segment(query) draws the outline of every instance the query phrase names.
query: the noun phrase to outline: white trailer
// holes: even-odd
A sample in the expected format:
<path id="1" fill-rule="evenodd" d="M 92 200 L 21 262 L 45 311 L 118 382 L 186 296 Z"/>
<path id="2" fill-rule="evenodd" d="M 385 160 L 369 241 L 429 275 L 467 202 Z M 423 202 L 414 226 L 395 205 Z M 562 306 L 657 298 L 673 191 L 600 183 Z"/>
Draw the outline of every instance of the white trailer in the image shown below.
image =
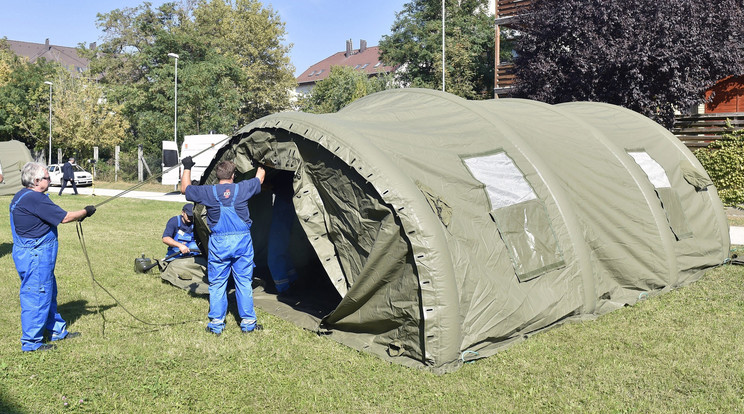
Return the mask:
<path id="1" fill-rule="evenodd" d="M 186 135 L 181 146 L 180 154 L 176 155 L 177 162 L 176 165 L 180 164 L 181 160 L 190 155 L 195 163 L 192 169 L 191 176 L 192 180 L 199 180 L 206 169 L 209 165 L 219 149 L 225 145 L 229 140 L 227 135 L 223 134 L 208 134 L 206 135 Z M 167 185 L 174 185 L 179 183 L 182 171 L 182 167 L 178 167 L 167 173 L 162 175 L 162 184 Z M 163 171 L 167 171 L 170 167 L 166 165 L 166 160 L 170 160 L 176 152 L 174 141 L 163 141 Z"/>

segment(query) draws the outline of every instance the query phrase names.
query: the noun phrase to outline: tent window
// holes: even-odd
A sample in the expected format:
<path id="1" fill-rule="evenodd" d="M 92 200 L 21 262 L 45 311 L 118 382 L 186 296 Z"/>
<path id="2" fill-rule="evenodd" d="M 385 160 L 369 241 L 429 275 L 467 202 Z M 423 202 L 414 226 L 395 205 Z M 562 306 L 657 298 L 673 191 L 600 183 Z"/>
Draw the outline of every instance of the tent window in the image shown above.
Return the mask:
<path id="1" fill-rule="evenodd" d="M 470 158 L 463 160 L 472 174 L 478 181 L 484 184 L 493 210 L 506 207 L 526 201 L 538 198 L 522 173 L 504 151 L 494 154 Z"/>
<path id="2" fill-rule="evenodd" d="M 665 212 L 670 228 L 678 240 L 684 239 L 692 237 L 692 233 L 690 229 L 677 191 L 672 187 L 669 179 L 663 167 L 645 151 L 628 151 L 628 154 L 632 157 L 645 173 L 654 186 L 657 195 Z"/>
<path id="3" fill-rule="evenodd" d="M 649 154 L 645 152 L 633 152 L 629 151 L 628 153 L 636 162 L 646 174 L 655 188 L 670 188 L 671 184 L 665 171 L 658 162 L 651 158 Z"/>
<path id="4" fill-rule="evenodd" d="M 500 153 L 464 159 L 465 164 L 476 179 L 484 184 L 492 208 L 490 215 L 496 224 L 500 235 L 505 244 L 517 276 L 521 283 L 536 278 L 549 271 L 563 267 L 565 263 L 546 209 L 522 173 L 506 153 Z"/>

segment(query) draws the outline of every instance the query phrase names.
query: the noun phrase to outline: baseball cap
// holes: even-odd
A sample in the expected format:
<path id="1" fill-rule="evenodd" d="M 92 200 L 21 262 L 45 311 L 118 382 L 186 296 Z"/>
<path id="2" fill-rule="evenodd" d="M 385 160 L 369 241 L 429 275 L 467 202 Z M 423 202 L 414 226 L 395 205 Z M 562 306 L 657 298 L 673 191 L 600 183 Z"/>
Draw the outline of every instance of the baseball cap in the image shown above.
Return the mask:
<path id="1" fill-rule="evenodd" d="M 192 217 L 193 217 L 193 204 L 192 204 L 188 203 L 190 204 L 185 204 L 182 209 L 182 211 L 186 213 L 187 216 Z"/>

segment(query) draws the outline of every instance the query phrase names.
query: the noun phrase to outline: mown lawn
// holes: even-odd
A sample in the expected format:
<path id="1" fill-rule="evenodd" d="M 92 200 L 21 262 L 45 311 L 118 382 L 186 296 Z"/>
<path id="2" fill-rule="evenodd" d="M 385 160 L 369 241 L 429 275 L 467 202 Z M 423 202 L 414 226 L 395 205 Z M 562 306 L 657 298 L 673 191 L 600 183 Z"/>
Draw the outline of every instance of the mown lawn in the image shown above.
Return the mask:
<path id="1" fill-rule="evenodd" d="M 92 413 L 285 412 L 377 413 L 446 412 L 655 412 L 744 412 L 744 267 L 723 266 L 713 270 L 695 284 L 612 313 L 590 322 L 568 324 L 538 335 L 495 356 L 468 364 L 455 373 L 438 376 L 425 371 L 393 365 L 319 336 L 258 310 L 265 331 L 243 336 L 232 319 L 220 338 L 204 333 L 208 301 L 162 283 L 158 276 L 133 273 L 133 259 L 143 252 L 149 257 L 161 257 L 165 250 L 160 240 L 165 221 L 181 207 L 176 203 L 119 199 L 106 204 L 82 225 L 96 279 L 121 301 L 121 306 L 99 289 L 93 289 L 74 224 L 61 225 L 57 270 L 60 312 L 83 337 L 60 343 L 56 351 L 24 354 L 20 350 L 19 280 L 12 263 L 7 196 L 0 199 L 0 299 L 4 311 L 0 315 L 0 412 L 25 413 L 88 412 Z M 99 196 L 51 196 L 66 209 L 102 202 Z M 144 325 L 125 313 L 124 307 L 148 323 L 169 325 Z"/>

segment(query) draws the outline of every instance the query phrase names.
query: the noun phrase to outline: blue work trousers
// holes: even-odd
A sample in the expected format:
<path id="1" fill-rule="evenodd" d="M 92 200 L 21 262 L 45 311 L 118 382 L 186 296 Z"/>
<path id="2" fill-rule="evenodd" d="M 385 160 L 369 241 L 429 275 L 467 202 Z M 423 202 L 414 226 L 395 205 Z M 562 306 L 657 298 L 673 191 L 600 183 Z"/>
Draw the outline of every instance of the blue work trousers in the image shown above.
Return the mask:
<path id="1" fill-rule="evenodd" d="M 56 235 L 51 232 L 39 239 L 27 239 L 16 236 L 12 256 L 21 281 L 20 293 L 21 319 L 22 334 L 21 341 L 23 351 L 33 351 L 42 346 L 45 330 L 50 332 L 52 341 L 62 339 L 67 336 L 66 323 L 57 311 L 57 286 L 54 271 L 56 261 L 58 246 Z"/>
<path id="2" fill-rule="evenodd" d="M 249 232 L 234 234 L 211 234 L 209 242 L 208 271 L 210 302 L 209 319 L 224 321 L 228 308 L 226 288 L 231 271 L 234 277 L 236 292 L 236 299 L 239 316 L 244 320 L 255 321 L 256 317 L 254 308 L 252 284 L 254 251 L 251 237 Z"/>

